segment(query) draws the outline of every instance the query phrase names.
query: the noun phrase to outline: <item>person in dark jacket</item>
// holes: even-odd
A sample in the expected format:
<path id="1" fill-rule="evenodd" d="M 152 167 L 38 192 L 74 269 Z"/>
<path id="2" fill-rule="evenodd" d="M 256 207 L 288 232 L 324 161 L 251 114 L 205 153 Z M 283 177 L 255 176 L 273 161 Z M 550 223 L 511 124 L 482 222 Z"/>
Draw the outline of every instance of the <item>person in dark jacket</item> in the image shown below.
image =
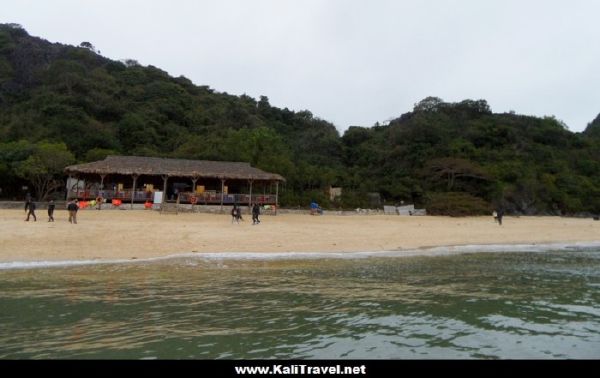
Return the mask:
<path id="1" fill-rule="evenodd" d="M 49 216 L 48 222 L 54 222 L 53 211 L 54 213 L 55 208 L 55 204 L 53 200 L 50 200 L 48 206 L 48 218 Z"/>
<path id="2" fill-rule="evenodd" d="M 231 221 L 232 225 L 234 221 L 238 221 L 236 222 L 239 223 L 239 221 L 237 217 L 237 206 L 238 205 L 234 204 L 232 209 L 231 212 L 232 219 Z"/>
<path id="3" fill-rule="evenodd" d="M 67 207 L 67 209 L 69 213 L 69 222 L 75 224 L 77 224 L 77 212 L 79 208 L 77 199 L 70 201 Z"/>
<path id="4" fill-rule="evenodd" d="M 29 206 L 32 201 L 31 194 L 28 192 L 25 197 L 25 205 L 24 210 L 26 214 L 27 214 L 29 207 Z"/>
<path id="5" fill-rule="evenodd" d="M 501 208 L 499 208 L 496 212 L 496 218 L 500 226 L 502 225 L 502 219 L 504 214 L 504 210 Z"/>
<path id="6" fill-rule="evenodd" d="M 259 218 L 260 212 L 260 206 L 256 203 L 255 203 L 252 208 L 252 215 L 253 225 L 255 224 L 259 224 L 260 222 Z"/>
<path id="7" fill-rule="evenodd" d="M 33 216 L 34 221 L 38 221 L 37 220 L 35 213 L 36 206 L 35 202 L 31 201 L 27 201 L 25 205 L 25 210 L 28 211 L 26 220 L 24 221 L 29 221 L 30 216 Z"/>
<path id="8" fill-rule="evenodd" d="M 238 205 L 234 204 L 232 209 L 231 212 L 232 220 L 232 224 L 235 220 L 238 224 L 240 220 L 243 221 L 241 209 Z"/>

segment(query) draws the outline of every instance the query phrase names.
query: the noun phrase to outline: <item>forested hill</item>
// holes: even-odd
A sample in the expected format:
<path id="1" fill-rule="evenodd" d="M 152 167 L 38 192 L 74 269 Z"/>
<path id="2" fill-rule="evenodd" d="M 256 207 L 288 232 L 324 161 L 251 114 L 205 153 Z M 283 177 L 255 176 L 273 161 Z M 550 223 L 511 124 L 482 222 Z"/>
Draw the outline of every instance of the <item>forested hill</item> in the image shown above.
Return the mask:
<path id="1" fill-rule="evenodd" d="M 282 194 L 283 206 L 306 206 L 313 198 L 328 207 L 349 208 L 375 206 L 376 192 L 387 205 L 404 201 L 427 207 L 430 212 L 456 215 L 483 213 L 500 204 L 510 212 L 567 214 L 600 211 L 600 135 L 597 117 L 584 133 L 571 133 L 555 118 L 539 118 L 508 114 L 493 114 L 484 100 L 447 103 L 433 97 L 420 101 L 413 110 L 384 126 L 352 127 L 341 137 L 331 123 L 314 117 L 309 111 L 296 112 L 271 106 L 267 97 L 234 96 L 194 84 L 184 77 L 175 78 L 153 66 L 144 67 L 133 60 L 115 61 L 102 57 L 88 41 L 77 47 L 52 43 L 30 35 L 18 25 L 0 25 L 0 170 L 2 197 L 19 197 L 22 184 L 36 184 L 37 195 L 41 197 L 59 183 L 61 168 L 70 163 L 98 160 L 109 154 L 135 155 L 250 162 L 254 166 L 284 175 L 288 180 Z M 323 190 L 331 185 L 344 187 L 342 198 L 331 203 Z M 47 179 L 47 185 L 41 189 L 40 175 Z"/>
<path id="2" fill-rule="evenodd" d="M 27 159 L 36 142 L 64 143 L 77 161 L 91 161 L 104 158 L 108 154 L 117 154 L 215 160 L 246 161 L 257 167 L 282 174 L 287 180 L 284 197 L 293 204 L 301 200 L 295 194 L 326 185 L 325 180 L 334 180 L 336 172 L 343 172 L 340 134 L 331 123 L 316 118 L 308 111 L 295 112 L 270 106 L 267 96 L 256 100 L 248 96 L 236 96 L 218 92 L 206 86 L 197 86 L 184 77 L 175 78 L 153 66 L 143 67 L 133 60 L 121 62 L 107 59 L 97 54 L 90 43 L 82 43 L 82 47 L 67 46 L 32 37 L 23 29 L 14 25 L 0 25 L 0 150 L 1 173 L 8 183 L 2 185 L 5 192 L 19 183 L 18 167 L 20 161 Z M 304 197 L 311 199 L 309 192 Z"/>
<path id="3" fill-rule="evenodd" d="M 349 155 L 346 160 L 354 174 L 368 182 L 376 182 L 377 188 L 388 197 L 421 199 L 431 213 L 449 213 L 453 214 L 484 213 L 490 204 L 503 206 L 510 212 L 520 214 L 569 214 L 600 211 L 600 136 L 594 137 L 591 123 L 586 133 L 572 133 L 559 121 L 552 117 L 539 118 L 514 114 L 493 114 L 485 101 L 466 100 L 459 103 L 445 103 L 440 98 L 430 97 L 415 105 L 414 110 L 390 122 L 388 126 L 365 128 L 350 128 L 342 138 Z"/>

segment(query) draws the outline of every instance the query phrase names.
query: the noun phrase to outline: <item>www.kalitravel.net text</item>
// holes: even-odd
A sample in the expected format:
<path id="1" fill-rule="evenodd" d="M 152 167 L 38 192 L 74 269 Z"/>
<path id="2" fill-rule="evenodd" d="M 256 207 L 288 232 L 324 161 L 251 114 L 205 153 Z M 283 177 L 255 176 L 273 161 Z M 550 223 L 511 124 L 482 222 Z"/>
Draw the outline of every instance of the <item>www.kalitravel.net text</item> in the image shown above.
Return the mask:
<path id="1" fill-rule="evenodd" d="M 300 374 L 313 375 L 317 374 L 322 375 L 342 375 L 346 374 L 359 375 L 366 375 L 366 365 L 356 366 L 343 366 L 339 365 L 331 366 L 312 366 L 299 364 L 291 365 L 286 365 L 276 364 L 269 366 L 236 366 L 234 367 L 236 374 L 241 375 L 249 374 L 254 375 L 292 375 L 292 374 L 296 375 Z"/>

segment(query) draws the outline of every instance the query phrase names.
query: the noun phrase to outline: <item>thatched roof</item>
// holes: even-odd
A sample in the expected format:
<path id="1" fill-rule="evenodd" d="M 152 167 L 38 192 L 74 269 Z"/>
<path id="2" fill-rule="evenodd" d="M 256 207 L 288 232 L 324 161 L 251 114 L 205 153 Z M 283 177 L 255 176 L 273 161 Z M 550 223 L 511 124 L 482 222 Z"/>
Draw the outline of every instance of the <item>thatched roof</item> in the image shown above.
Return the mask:
<path id="1" fill-rule="evenodd" d="M 64 169 L 67 174 L 91 174 L 148 175 L 165 175 L 173 177 L 186 177 L 236 179 L 242 179 L 286 181 L 281 175 L 267 172 L 251 167 L 249 163 L 196 160 L 174 159 L 132 156 L 108 156 L 104 160 L 88 163 L 69 166 Z"/>

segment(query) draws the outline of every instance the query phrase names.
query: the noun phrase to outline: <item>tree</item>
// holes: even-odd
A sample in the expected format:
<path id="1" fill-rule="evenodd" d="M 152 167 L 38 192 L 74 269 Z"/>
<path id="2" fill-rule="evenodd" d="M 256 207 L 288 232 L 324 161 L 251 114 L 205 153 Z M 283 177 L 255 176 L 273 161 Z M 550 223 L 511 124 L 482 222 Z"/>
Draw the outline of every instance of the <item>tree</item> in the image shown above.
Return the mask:
<path id="1" fill-rule="evenodd" d="M 97 161 L 105 159 L 107 156 L 112 155 L 119 155 L 119 152 L 115 150 L 100 148 L 94 148 L 92 149 L 87 151 L 83 159 L 87 162 Z"/>
<path id="2" fill-rule="evenodd" d="M 457 104 L 458 107 L 460 107 L 468 109 L 476 113 L 491 114 L 491 110 L 486 100 L 482 99 L 478 100 L 464 100 Z"/>
<path id="3" fill-rule="evenodd" d="M 95 53 L 101 54 L 100 53 L 100 51 L 97 51 L 93 45 L 92 43 L 84 41 L 85 42 L 81 42 L 81 45 L 80 43 L 79 47 L 87 49 Z"/>
<path id="4" fill-rule="evenodd" d="M 249 162 L 252 166 L 270 171 L 274 171 L 284 175 L 292 170 L 293 165 L 290 158 L 290 153 L 280 136 L 272 130 L 265 127 L 260 127 L 255 129 L 230 130 L 224 138 L 222 142 L 223 150 L 223 157 L 227 160 Z"/>
<path id="5" fill-rule="evenodd" d="M 125 59 L 121 61 L 128 67 L 134 67 L 141 66 L 139 62 L 137 60 L 133 59 Z"/>
<path id="6" fill-rule="evenodd" d="M 25 160 L 21 162 L 15 167 L 15 171 L 18 176 L 30 181 L 34 188 L 37 195 L 38 200 L 42 200 L 65 183 L 62 178 L 64 168 L 75 161 L 74 155 L 69 151 L 64 143 L 57 143 L 39 142 L 32 154 Z"/>
<path id="7" fill-rule="evenodd" d="M 598 114 L 598 115 L 593 121 L 588 124 L 584 132 L 583 131 L 584 135 L 585 135 L 589 137 L 600 138 L 600 114 Z"/>
<path id="8" fill-rule="evenodd" d="M 444 179 L 447 183 L 447 190 L 451 192 L 457 179 L 462 178 L 471 178 L 488 181 L 489 180 L 488 176 L 484 170 L 479 166 L 477 164 L 465 159 L 447 157 L 445 158 L 431 160 L 428 165 L 428 170 L 432 173 L 434 177 Z"/>
<path id="9" fill-rule="evenodd" d="M 480 198 L 471 195 L 467 193 L 459 192 L 448 192 L 444 193 L 430 193 L 426 205 L 427 213 L 433 215 L 462 216 L 475 215 L 473 214 L 482 215 L 490 214 L 492 207 L 489 203 Z"/>
<path id="10" fill-rule="evenodd" d="M 435 112 L 441 109 L 441 107 L 445 104 L 441 98 L 437 97 L 430 96 L 422 100 L 414 106 L 414 112 Z"/>

